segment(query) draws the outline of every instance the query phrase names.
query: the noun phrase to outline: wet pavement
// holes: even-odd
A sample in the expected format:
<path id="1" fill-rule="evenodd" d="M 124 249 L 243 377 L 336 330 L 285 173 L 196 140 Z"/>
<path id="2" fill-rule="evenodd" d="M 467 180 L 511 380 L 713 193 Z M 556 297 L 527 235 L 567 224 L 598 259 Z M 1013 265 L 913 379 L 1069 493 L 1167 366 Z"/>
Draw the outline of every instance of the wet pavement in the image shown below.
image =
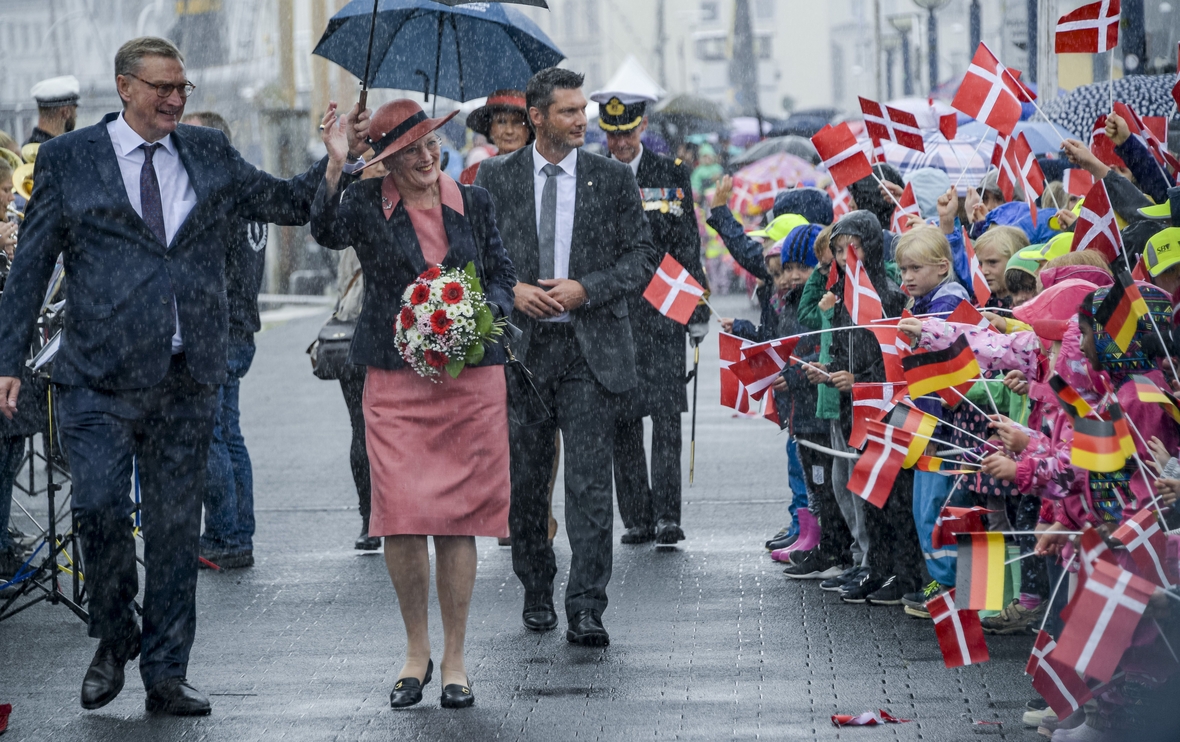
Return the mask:
<path id="1" fill-rule="evenodd" d="M 309 740 L 840 739 L 961 740 L 975 737 L 1037 740 L 1019 721 L 1031 689 L 1022 672 L 1032 637 L 988 637 L 992 661 L 980 666 L 945 670 L 930 622 L 906 617 L 900 608 L 845 605 L 813 583 L 787 580 L 761 545 L 787 518 L 785 437 L 763 419 L 737 419 L 719 404 L 715 332 L 703 344 L 695 483 L 687 487 L 688 442 L 685 446 L 685 541 L 672 550 L 618 545 L 622 524 L 616 519 L 615 565 L 604 622 L 613 642 L 606 650 L 571 647 L 560 630 L 541 635 L 526 632 L 519 622 L 523 592 L 511 569 L 510 552 L 490 539 L 479 539 L 480 563 L 469 627 L 468 664 L 477 706 L 456 712 L 438 708 L 438 679 L 427 687 L 423 704 L 401 712 L 388 708 L 388 696 L 402 661 L 404 636 L 382 557 L 351 549 L 360 524 L 348 464 L 348 420 L 338 384 L 314 379 L 304 352 L 323 317 L 295 318 L 259 334 L 257 359 L 242 388 L 243 427 L 254 463 L 258 528 L 253 569 L 200 575 L 198 634 L 188 674 L 193 684 L 212 696 L 213 715 L 195 720 L 147 717 L 135 661 L 128 666 L 128 685 L 115 701 L 95 713 L 79 708 L 80 681 L 95 648 L 82 623 L 64 608 L 41 604 L 0 625 L 0 702 L 15 706 L 5 740 Z M 881 709 L 913 722 L 870 729 L 835 729 L 828 717 Z M 753 315 L 742 298 L 718 297 L 718 309 Z M 560 569 L 569 567 L 563 524 L 556 541 Z M 431 613 L 432 634 L 441 653 L 441 629 L 436 604 Z M 553 504 L 562 521 L 560 483 Z"/>

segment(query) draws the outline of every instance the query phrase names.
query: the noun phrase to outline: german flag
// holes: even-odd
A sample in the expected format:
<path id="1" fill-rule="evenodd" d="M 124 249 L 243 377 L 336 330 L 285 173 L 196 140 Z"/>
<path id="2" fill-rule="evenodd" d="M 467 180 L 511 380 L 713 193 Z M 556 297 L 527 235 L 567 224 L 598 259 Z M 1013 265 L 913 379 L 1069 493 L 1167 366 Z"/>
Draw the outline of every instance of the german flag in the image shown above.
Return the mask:
<path id="1" fill-rule="evenodd" d="M 939 419 L 905 404 L 898 404 L 893 409 L 888 417 L 884 420 L 885 424 L 901 429 L 913 436 L 909 444 L 906 457 L 902 464 L 903 468 L 912 468 L 923 454 L 932 437 Z"/>
<path id="2" fill-rule="evenodd" d="M 1011 585 L 1006 579 L 1007 571 L 1005 563 L 1007 550 L 1002 533 L 974 532 L 957 534 L 956 608 L 974 610 L 1002 610 L 1011 600 Z"/>
<path id="3" fill-rule="evenodd" d="M 1125 458 L 1132 458 L 1136 453 L 1136 448 L 1128 422 L 1121 410 L 1117 402 L 1112 400 L 1111 404 L 1108 410 L 1112 423 L 1119 439 L 1120 448 Z"/>
<path id="4" fill-rule="evenodd" d="M 1139 319 L 1150 312 L 1131 276 L 1124 270 L 1117 270 L 1116 281 L 1099 307 L 1095 311 L 1094 318 L 1125 354 L 1128 349 L 1136 331 Z"/>
<path id="5" fill-rule="evenodd" d="M 969 473 L 976 473 L 980 470 L 976 468 L 967 469 L 959 468 L 954 468 L 963 466 L 962 462 L 947 461 L 943 458 L 923 455 L 919 456 L 914 468 L 922 471 L 950 476 Z"/>
<path id="6" fill-rule="evenodd" d="M 1180 410 L 1176 398 L 1156 385 L 1151 379 L 1143 375 L 1132 375 L 1131 379 L 1135 386 L 1135 390 L 1140 401 L 1147 403 L 1156 403 L 1161 405 L 1172 417 L 1176 422 L 1180 423 Z"/>
<path id="7" fill-rule="evenodd" d="M 949 348 L 942 350 L 913 355 L 902 359 L 903 367 L 911 398 L 917 398 L 933 392 L 938 392 L 949 404 L 961 401 L 955 393 L 944 394 L 943 390 L 961 386 L 980 376 L 980 367 L 969 345 L 965 335 L 959 335 Z"/>
<path id="8" fill-rule="evenodd" d="M 1114 422 L 1087 418 L 1075 418 L 1074 423 L 1074 430 L 1071 448 L 1071 464 L 1090 471 L 1099 472 L 1114 472 L 1123 468 L 1127 457 Z"/>
<path id="9" fill-rule="evenodd" d="M 1054 375 L 1049 380 L 1049 384 L 1066 412 L 1073 418 L 1088 417 L 1093 413 L 1093 408 L 1082 398 L 1078 392 L 1058 375 Z"/>

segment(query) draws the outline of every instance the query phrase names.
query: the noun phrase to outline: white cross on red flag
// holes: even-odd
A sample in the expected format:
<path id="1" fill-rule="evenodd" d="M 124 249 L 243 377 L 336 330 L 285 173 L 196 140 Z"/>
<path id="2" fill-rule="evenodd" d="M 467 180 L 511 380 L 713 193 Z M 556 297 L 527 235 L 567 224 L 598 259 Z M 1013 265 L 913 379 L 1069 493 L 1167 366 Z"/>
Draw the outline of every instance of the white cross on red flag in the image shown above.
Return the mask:
<path id="1" fill-rule="evenodd" d="M 890 141 L 913 150 L 925 153 L 923 136 L 915 115 L 911 112 L 895 109 L 863 97 L 858 97 L 864 118 L 865 127 L 870 137 L 876 142 Z"/>
<path id="2" fill-rule="evenodd" d="M 683 325 L 687 325 L 699 302 L 704 293 L 704 289 L 670 253 L 665 255 L 643 294 L 644 298 L 663 315 Z"/>
<path id="3" fill-rule="evenodd" d="M 1019 99 L 1012 89 L 1013 81 L 1007 78 L 1012 75 L 984 43 L 980 43 L 962 82 L 951 104 L 953 108 L 983 122 L 990 127 L 1006 135 L 1010 135 L 1021 116 L 1022 111 Z"/>
<path id="4" fill-rule="evenodd" d="M 951 668 L 986 662 L 990 659 L 977 611 L 960 610 L 955 607 L 955 588 L 934 598 L 925 604 L 935 627 L 938 643 L 944 659 L 945 667 Z"/>
<path id="5" fill-rule="evenodd" d="M 985 306 L 990 299 L 992 294 L 987 281 L 982 271 L 981 265 L 965 227 L 963 227 L 963 241 L 969 264 L 971 280 L 976 301 L 980 306 Z M 984 321 L 986 325 L 990 327 L 985 318 L 979 315 L 979 319 Z M 965 302 L 960 302 L 959 307 L 961 308 Z M 949 320 L 956 314 L 953 311 Z M 1035 205 L 1031 209 L 1035 214 Z M 975 309 L 968 304 L 969 309 Z M 975 310 L 974 314 L 980 314 Z"/>
<path id="6" fill-rule="evenodd" d="M 873 175 L 872 168 L 861 146 L 846 122 L 835 126 L 827 125 L 813 136 L 811 140 L 829 173 L 838 188 L 843 189 L 862 179 Z"/>
<path id="7" fill-rule="evenodd" d="M 729 369 L 745 387 L 750 397 L 755 400 L 760 400 L 789 362 L 789 358 L 799 341 L 799 337 L 788 337 L 749 346 L 743 349 L 744 359 L 731 365 Z"/>
<path id="8" fill-rule="evenodd" d="M 1000 168 L 998 183 L 1006 198 L 1011 199 L 1014 190 L 1012 185 L 1020 184 L 1030 209 L 1030 214 L 1034 225 L 1036 224 L 1037 212 L 1035 201 L 1044 191 L 1045 179 L 1040 167 L 1024 134 L 1022 133 L 1013 138 L 1008 139 L 1003 154 L 1003 163 Z"/>
<path id="9" fill-rule="evenodd" d="M 992 324 L 982 315 L 978 309 L 966 300 L 961 300 L 957 307 L 944 319 L 949 324 L 959 323 L 976 327 L 982 330 L 988 330 L 992 332 L 998 332 Z"/>
<path id="10" fill-rule="evenodd" d="M 890 495 L 895 479 L 905 460 L 912 437 L 910 433 L 877 421 L 869 420 L 865 422 L 867 445 L 856 463 L 847 485 L 848 489 L 878 508 L 882 508 Z"/>
<path id="11" fill-rule="evenodd" d="M 1096 158 L 1109 167 L 1126 167 L 1125 162 L 1115 153 L 1113 141 L 1105 134 L 1106 115 L 1102 114 L 1096 120 L 1092 132 L 1089 144 L 1089 148 Z"/>
<path id="12" fill-rule="evenodd" d="M 1167 560 L 1167 542 L 1154 511 L 1145 508 L 1119 526 L 1111 535 L 1114 539 L 1124 544 L 1139 569 L 1139 573 L 1160 587 L 1169 588 L 1177 582 L 1172 565 Z"/>
<path id="13" fill-rule="evenodd" d="M 859 449 L 864 446 L 867 433 L 867 422 L 872 421 L 880 421 L 897 403 L 905 394 L 906 388 L 905 384 L 881 383 L 854 383 L 852 390 L 852 427 L 848 442 L 849 447 Z"/>
<path id="14" fill-rule="evenodd" d="M 1126 570 L 1102 560 L 1093 563 L 1093 570 L 1072 601 L 1073 609 L 1061 633 L 1057 647 L 1050 654 L 1051 658 L 1076 670 L 1084 675 L 1106 682 L 1112 678 L 1119 662 L 1132 639 L 1133 634 L 1155 588 L 1151 583 Z"/>
<path id="15" fill-rule="evenodd" d="M 1089 190 L 1094 184 L 1093 175 L 1084 169 L 1078 168 L 1069 168 L 1064 171 L 1062 178 L 1063 184 L 1068 194 L 1080 197 L 1084 197 Z"/>
<path id="16" fill-rule="evenodd" d="M 880 347 L 884 364 L 885 377 L 887 382 L 905 385 L 904 368 L 902 364 L 902 359 L 913 354 L 908 342 L 894 324 L 874 324 L 864 327 L 874 334 Z"/>
<path id="17" fill-rule="evenodd" d="M 899 234 L 904 234 L 910 230 L 909 215 L 921 217 L 920 210 L 913 190 L 912 183 L 907 183 L 898 204 L 900 208 L 894 208 L 890 227 L 890 231 Z"/>
<path id="18" fill-rule="evenodd" d="M 1122 239 L 1118 228 L 1105 184 L 1102 180 L 1098 180 L 1086 194 L 1075 227 L 1071 248 L 1073 252 L 1089 249 L 1099 252 L 1109 263 L 1113 263 L 1123 249 Z"/>
<path id="19" fill-rule="evenodd" d="M 1092 695 L 1089 687 L 1073 668 L 1056 661 L 1048 656 L 1056 646 L 1056 641 L 1046 632 L 1040 629 L 1024 673 L 1032 676 L 1032 684 L 1034 688 L 1049 705 L 1059 719 L 1067 718 L 1089 700 Z"/>
<path id="20" fill-rule="evenodd" d="M 881 300 L 856 254 L 855 249 L 850 248 L 845 251 L 846 258 L 844 294 L 845 306 L 854 323 L 858 325 L 867 325 L 873 320 L 883 318 L 883 309 Z"/>
<path id="21" fill-rule="evenodd" d="M 1082 53 L 1095 54 L 1113 50 L 1118 44 L 1118 31 L 1120 16 L 1120 0 L 1100 0 L 1102 1 L 1085 5 L 1059 18 L 1055 31 L 1055 50 L 1056 54 L 1071 53 Z"/>
<path id="22" fill-rule="evenodd" d="M 1110 548 L 1099 532 L 1087 522 L 1083 525 L 1078 552 L 1079 562 L 1079 569 L 1074 597 L 1062 610 L 1060 614 L 1061 620 L 1066 621 L 1071 614 L 1081 589 L 1089 575 L 1093 572 L 1094 564 L 1101 561 L 1117 566 L 1117 562 Z"/>
<path id="23" fill-rule="evenodd" d="M 1128 105 L 1117 100 L 1114 104 L 1114 112 L 1124 119 L 1127 124 L 1130 134 L 1138 139 L 1148 150 L 1161 168 L 1166 165 L 1171 167 L 1175 170 L 1180 170 L 1180 162 L 1167 151 L 1166 147 L 1144 119 Z M 1171 181 L 1173 179 L 1164 171 L 1165 180 Z"/>
<path id="24" fill-rule="evenodd" d="M 738 377 L 731 369 L 732 365 L 744 359 L 743 349 L 753 344 L 752 342 L 731 334 L 720 332 L 718 336 L 719 342 L 721 405 L 734 409 L 741 413 L 748 414 L 753 410 L 749 394 Z"/>
<path id="25" fill-rule="evenodd" d="M 833 212 L 833 222 L 851 211 L 851 197 L 847 189 L 838 189 L 834 183 L 829 183 L 826 190 L 832 200 Z"/>

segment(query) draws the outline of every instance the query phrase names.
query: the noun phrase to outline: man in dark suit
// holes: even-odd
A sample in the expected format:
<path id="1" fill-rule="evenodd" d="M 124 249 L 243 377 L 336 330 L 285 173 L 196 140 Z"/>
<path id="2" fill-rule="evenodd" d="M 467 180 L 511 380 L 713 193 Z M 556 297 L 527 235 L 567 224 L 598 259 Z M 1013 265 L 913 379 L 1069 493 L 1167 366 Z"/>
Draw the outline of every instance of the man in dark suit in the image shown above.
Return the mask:
<path id="1" fill-rule="evenodd" d="M 534 145 L 483 163 L 475 183 L 491 192 L 501 233 L 518 275 L 512 319 L 523 335 L 511 343 L 514 355 L 531 369 L 534 392 L 521 374 L 513 374 L 510 390 L 512 499 L 509 516 L 514 570 L 525 586 L 524 625 L 531 630 L 548 631 L 558 624 L 551 591 L 557 570 L 553 549 L 547 538 L 547 484 L 555 454 L 555 432 L 559 427 L 566 453 L 565 478 L 566 529 L 573 552 L 565 601 L 568 641 L 598 647 L 610 643 L 602 622 L 612 565 L 612 505 L 611 464 L 616 407 L 622 394 L 636 387 L 636 352 L 629 319 L 629 296 L 641 291 L 655 269 L 655 252 L 633 177 L 628 167 L 582 150 L 587 122 L 581 75 L 556 67 L 538 72 L 525 87 L 529 118 L 537 136 Z"/>
<path id="2" fill-rule="evenodd" d="M 22 229 L 21 244 L 0 305 L 0 412 L 11 418 L 17 406 L 21 369 L 44 292 L 59 252 L 69 279 L 69 294 L 60 349 L 52 367 L 62 436 L 73 476 L 72 504 L 82 545 L 92 636 L 101 640 L 82 686 L 82 705 L 90 710 L 108 704 L 123 688 L 125 663 L 139 654 L 148 710 L 178 715 L 209 714 L 209 701 L 185 680 L 196 621 L 195 596 L 202 494 L 219 384 L 226 382 L 227 346 L 226 245 L 240 218 L 295 226 L 306 222 L 326 160 L 291 181 L 278 180 L 248 165 L 217 130 L 179 124 L 190 87 L 179 51 L 165 39 L 146 37 L 124 43 L 115 57 L 116 83 L 125 108 L 99 123 L 44 143 L 37 158 L 36 185 Z M 134 458 L 141 487 L 145 574 L 141 632 L 134 609 L 138 585 L 129 493 Z"/>
<path id="3" fill-rule="evenodd" d="M 641 544 L 655 539 L 660 545 L 672 545 L 685 538 L 681 525 L 681 414 L 687 410 L 685 326 L 664 316 L 639 294 L 630 298 L 630 319 L 636 336 L 644 339 L 637 347 L 638 387 L 627 394 L 616 422 L 614 454 L 615 484 L 620 512 L 626 531 L 620 540 L 625 544 Z M 606 132 L 608 147 L 613 158 L 629 165 L 636 178 L 658 255 L 670 254 L 704 287 L 708 283 L 700 260 L 700 236 L 694 208 L 689 169 L 681 162 L 644 149 L 641 138 L 647 127 L 646 104 L 655 99 L 635 85 L 636 90 L 608 90 L 595 92 L 590 98 L 600 104 L 599 126 Z M 709 311 L 702 298 L 689 326 L 693 343 L 699 343 L 708 330 Z M 643 440 L 643 417 L 652 419 L 652 435 L 650 484 Z"/>

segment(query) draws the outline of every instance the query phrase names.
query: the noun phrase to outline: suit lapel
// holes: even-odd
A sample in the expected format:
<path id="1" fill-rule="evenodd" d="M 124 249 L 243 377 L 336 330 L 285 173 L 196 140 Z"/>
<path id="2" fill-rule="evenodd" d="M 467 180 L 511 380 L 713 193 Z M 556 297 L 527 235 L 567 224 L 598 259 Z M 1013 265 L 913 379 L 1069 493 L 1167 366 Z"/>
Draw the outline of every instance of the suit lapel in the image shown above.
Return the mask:
<path id="1" fill-rule="evenodd" d="M 415 275 L 419 275 L 428 269 L 415 231 L 406 209 L 404 201 L 399 201 L 390 216 L 387 222 L 394 243 L 414 270 Z"/>
<path id="2" fill-rule="evenodd" d="M 133 208 L 127 194 L 127 190 L 111 138 L 106 126 L 116 114 L 110 114 L 93 127 L 93 134 L 89 137 L 91 159 L 100 179 L 120 209 L 126 213 L 126 223 L 131 226 L 140 230 L 145 241 L 162 251 L 166 249 L 155 236 L 139 214 Z"/>
<path id="3" fill-rule="evenodd" d="M 173 236 L 172 245 L 177 245 L 190 229 L 198 227 L 202 224 L 203 220 L 194 217 L 207 200 L 210 180 L 206 161 L 201 155 L 200 148 L 195 146 L 182 135 L 182 126 L 172 133 L 172 138 L 182 165 L 185 169 L 191 186 L 197 198 L 197 201 Z"/>

